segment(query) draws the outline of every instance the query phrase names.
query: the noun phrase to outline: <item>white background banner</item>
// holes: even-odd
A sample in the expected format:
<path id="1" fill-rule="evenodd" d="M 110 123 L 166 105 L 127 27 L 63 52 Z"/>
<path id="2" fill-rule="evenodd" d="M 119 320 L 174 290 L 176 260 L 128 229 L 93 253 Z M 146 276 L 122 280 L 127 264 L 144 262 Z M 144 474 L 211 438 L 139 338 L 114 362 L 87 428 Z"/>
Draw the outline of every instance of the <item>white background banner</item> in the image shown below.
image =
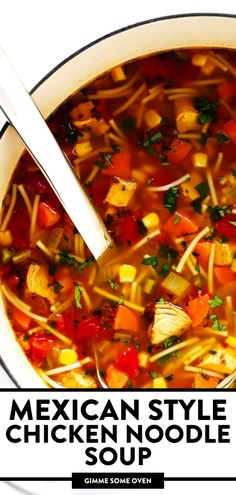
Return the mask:
<path id="1" fill-rule="evenodd" d="M 1 391 L 0 428 L 1 454 L 0 477 L 70 477 L 73 472 L 125 472 L 164 472 L 165 477 L 233 477 L 235 472 L 236 432 L 236 413 L 235 392 L 162 391 L 96 392 L 55 391 L 47 390 L 27 393 L 23 391 Z M 27 407 L 23 419 L 19 417 L 25 405 Z M 7 431 L 8 437 L 19 441 L 15 443 L 6 438 Z M 127 466 L 130 459 L 134 461 Z M 131 438 L 127 436 L 127 428 Z"/>

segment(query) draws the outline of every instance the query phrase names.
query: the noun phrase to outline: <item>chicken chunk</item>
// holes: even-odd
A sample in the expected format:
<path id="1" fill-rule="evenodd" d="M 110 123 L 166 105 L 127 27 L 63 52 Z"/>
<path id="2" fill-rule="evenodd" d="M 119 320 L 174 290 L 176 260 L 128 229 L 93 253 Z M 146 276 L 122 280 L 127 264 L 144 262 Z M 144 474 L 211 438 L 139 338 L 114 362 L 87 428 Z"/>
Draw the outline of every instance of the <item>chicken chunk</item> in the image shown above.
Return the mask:
<path id="1" fill-rule="evenodd" d="M 191 325 L 191 320 L 184 310 L 168 302 L 162 303 L 157 303 L 155 307 L 154 323 L 149 328 L 149 334 L 152 344 L 156 345 L 161 343 L 167 338 L 174 335 L 178 336 L 187 330 Z"/>
<path id="2" fill-rule="evenodd" d="M 108 192 L 105 202 L 107 202 L 111 205 L 118 207 L 127 207 L 130 202 L 137 188 L 137 184 L 133 181 L 127 181 L 123 179 L 117 178 L 115 178 L 116 182 L 112 183 L 112 184 Z"/>
<path id="3" fill-rule="evenodd" d="M 86 375 L 83 370 L 76 370 L 74 371 L 70 371 L 61 375 L 60 376 L 60 380 L 62 384 L 64 387 L 69 388 L 97 388 L 97 384 L 95 379 L 90 375 Z"/>
<path id="4" fill-rule="evenodd" d="M 196 130 L 200 127 L 199 126 L 197 122 L 198 113 L 196 109 L 194 107 L 192 101 L 192 99 L 188 98 L 181 98 L 175 100 L 176 123 L 177 128 L 178 132 L 183 133 L 190 131 Z"/>
<path id="5" fill-rule="evenodd" d="M 225 374 L 225 373 L 229 374 L 236 370 L 236 350 L 229 347 L 227 348 L 223 347 L 220 343 L 213 348 L 211 352 L 206 354 L 201 362 L 198 366 L 215 372 Z"/>
<path id="6" fill-rule="evenodd" d="M 55 300 L 55 293 L 49 285 L 50 281 L 50 278 L 47 271 L 45 267 L 40 265 L 34 264 L 30 264 L 28 271 L 26 281 L 29 292 L 36 294 L 47 299 L 51 303 L 49 304 L 54 304 Z"/>

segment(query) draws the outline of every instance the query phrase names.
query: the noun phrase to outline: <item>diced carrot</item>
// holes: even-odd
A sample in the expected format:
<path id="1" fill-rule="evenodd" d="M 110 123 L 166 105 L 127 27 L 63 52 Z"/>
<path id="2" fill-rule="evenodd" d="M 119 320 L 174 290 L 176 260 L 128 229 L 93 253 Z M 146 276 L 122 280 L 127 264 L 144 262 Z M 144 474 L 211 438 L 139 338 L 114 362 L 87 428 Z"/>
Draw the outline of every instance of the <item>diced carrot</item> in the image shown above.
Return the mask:
<path id="1" fill-rule="evenodd" d="M 167 152 L 167 156 L 168 160 L 171 165 L 176 165 L 184 158 L 185 158 L 190 151 L 192 147 L 193 146 L 189 143 L 176 139 L 174 139 L 171 144 L 170 149 L 171 150 Z"/>
<path id="2" fill-rule="evenodd" d="M 109 366 L 106 373 L 106 381 L 109 388 L 123 388 L 126 384 L 129 378 L 127 374 L 124 372 L 117 369 L 112 365 L 109 365 Z"/>
<path id="3" fill-rule="evenodd" d="M 228 283 L 231 282 L 236 281 L 236 277 L 234 273 L 232 271 L 230 267 L 226 266 L 218 266 L 214 268 L 214 272 L 215 276 L 219 283 L 223 285 Z"/>
<path id="4" fill-rule="evenodd" d="M 14 307 L 13 310 L 13 320 L 20 325 L 21 328 L 26 331 L 29 329 L 29 326 L 31 322 L 31 318 L 20 310 L 18 308 Z"/>
<path id="5" fill-rule="evenodd" d="M 120 329 L 132 331 L 136 332 L 139 328 L 139 322 L 137 317 L 133 311 L 126 307 L 122 305 L 119 305 L 115 319 L 114 325 L 114 329 Z"/>
<path id="6" fill-rule="evenodd" d="M 37 218 L 38 222 L 41 227 L 50 227 L 57 223 L 60 219 L 60 215 L 56 210 L 55 208 L 44 202 L 40 202 L 42 203 L 39 203 L 38 213 L 38 217 Z"/>
<path id="7" fill-rule="evenodd" d="M 228 100 L 235 96 L 236 92 L 236 84 L 230 81 L 227 81 L 225 82 L 219 86 L 218 87 L 218 91 L 220 95 L 220 97 L 224 100 Z"/>
<path id="8" fill-rule="evenodd" d="M 206 377 L 199 373 L 198 372 L 195 376 L 194 383 L 194 388 L 210 388 L 208 389 L 216 388 L 217 384 L 219 383 L 219 379 L 215 377 L 211 377 L 211 376 Z"/>
<path id="9" fill-rule="evenodd" d="M 236 143 L 236 122 L 233 120 L 229 120 L 223 124 L 223 129 L 225 134 L 235 143 Z"/>
<path id="10" fill-rule="evenodd" d="M 188 306 L 186 306 L 186 311 L 192 321 L 192 326 L 195 327 L 199 326 L 207 315 L 209 311 L 209 297 L 208 293 L 193 299 L 188 302 Z"/>
<path id="11" fill-rule="evenodd" d="M 176 212 L 169 218 L 169 219 L 165 225 L 164 226 L 164 230 L 174 237 L 183 235 L 184 234 L 193 233 L 197 231 L 198 230 L 198 226 L 188 217 L 180 213 Z"/>
<path id="12" fill-rule="evenodd" d="M 202 267 L 205 268 L 207 268 L 209 259 L 210 251 L 210 243 L 208 242 L 200 242 L 196 247 L 194 250 L 194 254 L 195 252 L 198 256 L 197 259 Z"/>
<path id="13" fill-rule="evenodd" d="M 130 177 L 131 169 L 131 153 L 127 152 L 128 151 L 124 151 L 114 155 L 111 159 L 112 165 L 106 164 L 107 168 L 102 170 L 102 173 L 106 175 L 118 176 L 119 177 L 128 178 Z"/>

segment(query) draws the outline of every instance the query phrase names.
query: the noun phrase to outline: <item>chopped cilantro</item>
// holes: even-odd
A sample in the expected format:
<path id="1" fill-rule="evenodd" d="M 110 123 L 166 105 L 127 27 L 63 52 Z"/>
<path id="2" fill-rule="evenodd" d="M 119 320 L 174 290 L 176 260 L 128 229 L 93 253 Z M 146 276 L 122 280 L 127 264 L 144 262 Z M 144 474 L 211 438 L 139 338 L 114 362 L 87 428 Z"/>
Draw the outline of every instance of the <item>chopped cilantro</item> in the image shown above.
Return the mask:
<path id="1" fill-rule="evenodd" d="M 198 260 L 197 260 L 194 269 L 195 267 L 195 269 L 199 274 L 200 272 L 200 266 Z"/>
<path id="2" fill-rule="evenodd" d="M 216 314 L 212 314 L 208 317 L 213 320 L 213 323 L 211 328 L 214 330 L 222 331 L 226 329 L 227 328 L 225 324 L 221 324 L 219 321 L 219 319 L 217 315 Z"/>
<path id="3" fill-rule="evenodd" d="M 164 207 L 169 210 L 172 215 L 173 215 L 176 210 L 177 206 L 177 199 L 179 195 L 179 189 L 177 185 L 176 187 L 172 187 L 167 190 L 164 195 Z"/>
<path id="4" fill-rule="evenodd" d="M 70 239 L 69 238 L 67 235 L 63 235 L 65 236 L 63 237 L 65 241 L 65 242 L 69 242 Z"/>
<path id="5" fill-rule="evenodd" d="M 59 282 L 57 281 L 53 284 L 52 284 L 54 292 L 57 293 L 58 293 L 65 287 Z"/>
<path id="6" fill-rule="evenodd" d="M 135 349 L 139 349 L 140 348 L 140 344 L 136 343 L 134 343 L 134 347 Z"/>
<path id="7" fill-rule="evenodd" d="M 181 219 L 180 216 L 177 215 L 174 219 L 173 222 L 175 225 L 179 223 Z"/>
<path id="8" fill-rule="evenodd" d="M 100 377 L 104 378 L 106 375 L 106 371 L 102 370 L 100 370 L 99 373 Z"/>
<path id="9" fill-rule="evenodd" d="M 163 264 L 161 268 L 158 272 L 159 275 L 163 277 L 165 277 L 170 272 L 170 268 L 169 264 L 165 264 L 167 263 Z"/>
<path id="10" fill-rule="evenodd" d="M 195 108 L 199 113 L 198 118 L 198 123 L 202 125 L 206 123 L 209 123 L 216 122 L 218 118 L 216 110 L 219 106 L 219 102 L 210 102 L 206 96 L 203 96 L 195 98 L 194 104 Z"/>
<path id="11" fill-rule="evenodd" d="M 208 213 L 209 211 L 211 221 L 217 221 L 224 217 L 226 213 L 231 213 L 231 210 L 229 206 L 225 204 L 220 206 L 219 205 L 215 206 L 210 205 L 208 208 Z"/>
<path id="12" fill-rule="evenodd" d="M 160 299 L 156 302 L 160 303 L 160 304 L 165 302 L 164 297 L 163 297 L 159 298 Z"/>
<path id="13" fill-rule="evenodd" d="M 236 221 L 229 221 L 229 223 L 235 227 L 236 227 Z"/>
<path id="14" fill-rule="evenodd" d="M 209 350 L 208 353 L 212 355 L 216 355 L 217 353 L 217 351 L 213 350 Z"/>
<path id="15" fill-rule="evenodd" d="M 145 236 L 143 235 L 147 234 L 148 230 L 144 224 L 142 220 L 137 220 L 137 223 L 136 221 L 140 235 Z"/>
<path id="16" fill-rule="evenodd" d="M 202 199 L 200 198 L 198 198 L 194 200 L 191 203 L 191 205 L 196 212 L 200 214 L 202 214 Z"/>
<path id="17" fill-rule="evenodd" d="M 152 147 L 152 145 L 158 143 L 161 137 L 162 137 L 162 133 L 159 131 L 156 132 L 152 134 L 150 130 L 151 129 L 147 129 L 145 133 L 145 138 L 142 142 L 141 145 L 147 148 Z"/>
<path id="18" fill-rule="evenodd" d="M 178 256 L 178 251 L 172 248 L 171 248 L 167 245 L 162 244 L 160 247 L 159 251 L 158 256 L 163 257 L 168 259 L 168 261 L 171 261 L 177 258 Z"/>
<path id="19" fill-rule="evenodd" d="M 231 167 L 231 172 L 234 178 L 235 176 L 236 178 L 236 170 L 232 168 Z"/>
<path id="20" fill-rule="evenodd" d="M 196 191 L 199 193 L 201 199 L 205 199 L 209 193 L 209 187 L 206 183 L 202 182 L 201 182 L 195 186 Z"/>
<path id="21" fill-rule="evenodd" d="M 81 296 L 83 292 L 83 288 L 79 285 L 81 284 L 76 283 L 75 286 L 74 290 L 75 304 L 77 308 L 82 309 L 81 300 Z"/>
<path id="22" fill-rule="evenodd" d="M 174 335 L 172 336 L 171 336 L 164 340 L 163 343 L 164 348 L 168 348 L 175 344 L 179 343 L 180 341 L 181 343 L 181 339 L 178 337 Z"/>
<path id="23" fill-rule="evenodd" d="M 124 303 L 124 296 L 122 292 L 121 294 L 118 301 L 118 305 L 123 305 Z"/>
<path id="24" fill-rule="evenodd" d="M 154 379 L 158 377 L 158 373 L 155 371 L 149 371 L 149 373 L 153 380 Z"/>
<path id="25" fill-rule="evenodd" d="M 30 339 L 30 335 L 28 334 L 24 334 L 23 337 L 23 341 L 26 341 Z"/>
<path id="26" fill-rule="evenodd" d="M 151 266 L 155 271 L 158 265 L 158 260 L 157 256 L 148 256 L 146 257 L 142 260 L 141 264 Z"/>
<path id="27" fill-rule="evenodd" d="M 222 300 L 219 296 L 215 295 L 213 299 L 209 300 L 209 304 L 211 308 L 214 308 L 219 307 L 223 305 L 223 301 Z"/>
<path id="28" fill-rule="evenodd" d="M 151 185 L 153 183 L 154 179 L 153 178 L 149 178 L 146 182 L 147 185 Z"/>
<path id="29" fill-rule="evenodd" d="M 180 356 L 181 354 L 181 352 L 179 351 L 174 351 L 172 352 L 167 355 L 162 357 L 158 360 L 158 364 L 161 366 L 165 365 L 168 361 L 172 359 Z"/>
<path id="30" fill-rule="evenodd" d="M 210 133 L 208 132 L 204 132 L 206 133 L 201 133 L 200 142 L 201 145 L 204 146 L 209 138 L 210 137 Z"/>
<path id="31" fill-rule="evenodd" d="M 129 388 L 133 388 L 133 383 L 130 379 L 127 383 L 127 387 Z"/>
<path id="32" fill-rule="evenodd" d="M 226 135 L 221 133 L 217 133 L 215 136 L 217 140 L 217 143 L 220 144 L 224 144 L 224 143 L 229 141 L 229 137 Z"/>
<path id="33" fill-rule="evenodd" d="M 48 268 L 48 272 L 50 276 L 54 276 L 56 272 L 56 268 L 57 269 L 56 263 L 50 261 L 49 264 Z"/>
<path id="34" fill-rule="evenodd" d="M 118 290 L 119 288 L 119 284 L 117 282 L 110 278 L 108 278 L 108 283 L 110 287 L 114 290 Z"/>

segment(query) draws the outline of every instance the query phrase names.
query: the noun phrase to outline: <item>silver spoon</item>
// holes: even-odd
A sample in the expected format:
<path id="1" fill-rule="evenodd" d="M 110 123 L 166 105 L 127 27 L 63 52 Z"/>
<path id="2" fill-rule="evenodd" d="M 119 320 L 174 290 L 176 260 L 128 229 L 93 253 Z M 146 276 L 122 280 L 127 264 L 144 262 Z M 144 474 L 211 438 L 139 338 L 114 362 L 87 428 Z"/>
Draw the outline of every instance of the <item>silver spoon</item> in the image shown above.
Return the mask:
<path id="1" fill-rule="evenodd" d="M 33 159 L 38 165 L 54 191 L 93 255 L 97 259 L 103 255 L 111 245 L 111 239 L 102 220 L 94 208 L 78 180 L 69 162 L 62 152 L 39 111 L 14 70 L 0 46 L 0 106 L 7 118 L 24 142 Z"/>
<path id="2" fill-rule="evenodd" d="M 95 346 L 94 344 L 93 347 L 93 352 L 95 361 L 96 371 L 97 378 L 102 388 L 109 388 L 106 382 L 105 381 L 102 377 L 99 370 L 98 358 L 97 353 Z"/>

